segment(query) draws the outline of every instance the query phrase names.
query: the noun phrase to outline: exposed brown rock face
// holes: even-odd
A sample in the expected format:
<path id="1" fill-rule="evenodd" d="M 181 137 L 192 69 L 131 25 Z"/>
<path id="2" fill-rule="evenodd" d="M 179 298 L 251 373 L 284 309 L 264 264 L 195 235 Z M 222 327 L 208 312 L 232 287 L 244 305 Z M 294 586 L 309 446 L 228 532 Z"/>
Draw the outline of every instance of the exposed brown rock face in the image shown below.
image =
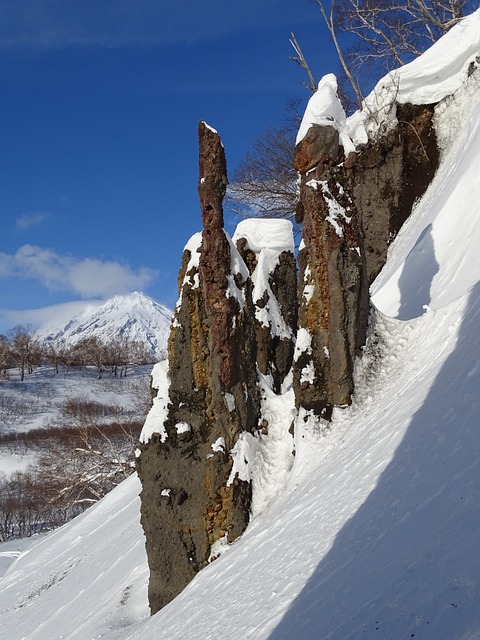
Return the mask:
<path id="1" fill-rule="evenodd" d="M 385 263 L 388 247 L 410 214 L 415 200 L 421 197 L 433 178 L 439 163 L 439 155 L 434 128 L 432 124 L 434 105 L 415 106 L 410 104 L 397 105 L 397 126 L 386 134 L 356 154 L 352 192 L 357 208 L 361 214 L 363 231 L 365 238 L 365 253 L 369 283 L 372 283 Z"/>
<path id="2" fill-rule="evenodd" d="M 297 145 L 295 150 L 294 167 L 300 174 L 305 174 L 313 168 L 326 163 L 333 163 L 337 161 L 339 153 L 339 134 L 336 128 L 331 125 L 326 125 L 312 124 L 308 130 L 306 135 Z"/>
<path id="3" fill-rule="evenodd" d="M 339 165 L 342 155 L 337 151 L 337 158 L 318 151 L 315 140 L 331 139 L 331 127 L 327 127 L 324 136 L 311 128 L 296 149 L 296 166 L 302 173 L 300 196 L 296 217 L 303 222 L 304 247 L 300 252 L 299 316 L 300 340 L 294 368 L 294 385 L 297 405 L 329 419 L 333 405 L 349 404 L 353 388 L 353 371 L 354 359 L 364 342 L 368 317 L 368 288 L 385 264 L 388 247 L 411 212 L 415 200 L 422 196 L 432 179 L 438 166 L 439 157 L 433 125 L 433 106 L 397 105 L 397 126 Z"/>
<path id="4" fill-rule="evenodd" d="M 223 229 L 222 201 L 227 183 L 225 155 L 218 134 L 202 122 L 199 126 L 200 160 L 199 192 L 204 228 L 186 247 L 179 276 L 180 299 L 176 309 L 168 344 L 168 401 L 159 430 L 142 447 L 136 466 L 142 483 L 141 510 L 150 572 L 149 598 L 152 614 L 174 598 L 209 560 L 213 543 L 222 538 L 231 542 L 241 534 L 248 523 L 251 499 L 251 484 L 232 473 L 233 459 L 230 454 L 242 432 L 256 433 L 261 421 L 257 369 L 257 354 L 265 348 L 274 364 L 276 379 L 280 380 L 290 366 L 293 349 L 293 334 L 285 356 L 278 345 L 272 347 L 273 338 L 263 337 L 260 348 L 252 293 L 254 286 L 247 267 Z M 294 256 L 285 252 L 278 260 L 278 277 L 281 285 L 288 280 L 291 290 L 295 277 Z M 289 309 L 284 312 L 294 319 L 296 310 Z M 284 302 L 295 309 L 295 304 L 289 299 Z"/>
<path id="5" fill-rule="evenodd" d="M 297 407 L 301 407 L 329 420 L 333 406 L 349 404 L 353 388 L 353 371 L 354 359 L 365 339 L 368 316 L 368 290 L 363 252 L 363 240 L 358 213 L 349 192 L 346 172 L 343 167 L 334 167 L 325 172 L 321 180 L 313 179 L 305 182 L 301 192 L 302 206 L 304 212 L 303 233 L 303 246 L 299 253 L 300 274 L 299 293 L 300 300 L 299 319 L 299 337 L 294 368 L 294 387 Z"/>
<path id="6" fill-rule="evenodd" d="M 344 160 L 336 127 L 313 125 L 296 149 L 296 167 L 302 172 L 298 213 L 303 220 L 303 242 L 298 255 L 300 274 L 298 285 L 292 242 L 281 225 L 287 221 L 240 222 L 233 243 L 224 232 L 222 203 L 227 183 L 225 154 L 218 134 L 202 122 L 199 126 L 200 158 L 199 192 L 204 230 L 190 241 L 183 256 L 179 279 L 179 298 L 168 344 L 169 365 L 158 379 L 159 392 L 154 401 L 155 425 L 141 447 L 137 468 L 142 483 L 141 512 L 150 571 L 149 596 L 152 613 L 173 599 L 211 558 L 213 544 L 221 539 L 231 542 L 243 532 L 249 520 L 252 491 L 247 472 L 240 480 L 233 456 L 244 431 L 252 441 L 261 427 L 263 436 L 268 436 L 268 425 L 261 415 L 267 386 L 278 394 L 292 369 L 296 407 L 330 420 L 333 407 L 351 403 L 354 361 L 365 341 L 369 309 L 368 286 L 385 263 L 388 246 L 410 213 L 415 200 L 424 193 L 438 166 L 438 152 L 432 125 L 433 107 L 397 106 L 397 127 Z"/>

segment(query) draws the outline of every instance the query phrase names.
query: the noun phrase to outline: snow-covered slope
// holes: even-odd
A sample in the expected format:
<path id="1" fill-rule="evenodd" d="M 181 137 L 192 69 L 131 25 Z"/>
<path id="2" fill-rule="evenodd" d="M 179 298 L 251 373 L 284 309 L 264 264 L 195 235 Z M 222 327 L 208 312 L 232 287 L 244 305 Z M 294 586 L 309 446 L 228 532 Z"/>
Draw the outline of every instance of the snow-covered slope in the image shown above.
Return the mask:
<path id="1" fill-rule="evenodd" d="M 260 512 L 242 537 L 205 570 L 167 607 L 149 619 L 146 608 L 147 569 L 139 520 L 138 483 L 134 476 L 85 514 L 43 540 L 17 560 L 0 583 L 0 629 L 9 640 L 52 638 L 122 640 L 235 640 L 345 640 L 372 639 L 471 640 L 480 638 L 480 613 L 477 591 L 480 580 L 480 395 L 480 267 L 476 239 L 480 209 L 478 169 L 480 83 L 476 74 L 467 79 L 469 60 L 465 50 L 480 33 L 480 12 L 447 34 L 449 64 L 444 71 L 442 55 L 427 57 L 426 77 L 422 78 L 422 64 L 416 62 L 417 85 L 440 81 L 461 57 L 456 94 L 436 110 L 444 152 L 439 173 L 392 247 L 387 265 L 372 289 L 377 310 L 363 361 L 358 367 L 354 405 L 334 412 L 332 426 L 301 419 L 296 424 L 296 456 L 291 472 L 276 488 L 276 498 Z M 272 459 L 264 479 L 267 484 L 283 461 Z"/>
<path id="2" fill-rule="evenodd" d="M 56 530 L 22 555 L 22 566 L 17 564 L 10 567 L 2 595 L 1 616 L 1 638 L 46 638 L 57 639 L 74 637 L 85 640 L 110 632 L 111 639 L 120 637 L 121 629 L 140 616 L 145 617 L 148 613 L 147 601 L 144 540 L 138 521 L 139 504 L 138 495 L 140 487 L 136 476 L 132 476 L 96 505 L 79 516 L 68 525 Z M 13 622 L 18 615 L 19 627 Z M 12 542 L 8 551 L 12 553 Z M 11 631 L 6 629 L 13 623 Z"/>
<path id="3" fill-rule="evenodd" d="M 374 284 L 372 291 L 374 304 L 385 313 L 404 320 L 423 314 L 425 308 L 438 309 L 450 303 L 477 283 L 480 270 L 480 227 L 478 214 L 480 210 L 480 104 L 478 100 L 478 79 L 472 77 L 449 101 L 442 104 L 436 111 L 436 130 L 439 142 L 444 151 L 442 163 L 429 189 L 415 209 L 415 214 L 406 222 L 390 251 L 388 263 Z"/>
<path id="4" fill-rule="evenodd" d="M 113 338 L 125 337 L 132 341 L 138 341 L 147 345 L 151 350 L 153 355 L 158 357 L 165 351 L 172 313 L 169 309 L 140 292 L 134 292 L 127 295 L 117 295 L 100 305 L 88 305 L 79 313 L 72 317 L 69 321 L 58 324 L 53 323 L 43 326 L 38 332 L 38 336 L 42 339 L 62 339 L 69 343 L 74 344 L 82 339 L 95 336 L 102 341 L 107 341 Z"/>

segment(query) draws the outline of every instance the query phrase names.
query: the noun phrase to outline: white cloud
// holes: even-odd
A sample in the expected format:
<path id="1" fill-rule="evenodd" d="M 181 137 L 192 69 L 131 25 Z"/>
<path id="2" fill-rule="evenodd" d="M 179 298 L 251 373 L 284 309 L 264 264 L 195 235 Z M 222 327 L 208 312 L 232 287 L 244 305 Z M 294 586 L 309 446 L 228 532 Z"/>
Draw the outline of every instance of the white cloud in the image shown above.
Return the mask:
<path id="1" fill-rule="evenodd" d="M 54 322 L 57 324 L 67 323 L 71 318 L 85 309 L 87 305 L 94 307 L 104 304 L 104 300 L 86 300 L 63 303 L 35 309 L 27 309 L 17 310 L 0 308 L 0 333 L 7 333 L 8 330 L 17 325 L 30 326 L 36 329 L 42 330 L 50 325 Z"/>
<path id="2" fill-rule="evenodd" d="M 105 261 L 89 258 L 82 259 L 58 254 L 54 251 L 25 243 L 15 254 L 0 253 L 0 277 L 5 278 L 13 277 L 36 280 L 50 291 L 67 291 L 85 298 L 92 297 L 109 297 L 116 294 L 127 293 L 136 290 L 143 290 L 153 281 L 157 274 L 155 270 L 143 267 L 133 270 L 129 265 L 113 261 Z"/>
<path id="3" fill-rule="evenodd" d="M 46 213 L 38 212 L 33 212 L 24 214 L 17 218 L 16 223 L 15 223 L 17 231 L 23 232 L 34 227 L 40 226 L 48 216 Z"/>
<path id="4" fill-rule="evenodd" d="M 134 272 L 128 267 L 117 262 L 104 262 L 94 259 L 86 259 L 76 262 L 70 269 L 70 281 L 73 288 L 84 297 L 109 296 L 115 293 L 121 293 L 144 289 L 152 280 L 155 274 L 152 269 L 142 268 Z"/>

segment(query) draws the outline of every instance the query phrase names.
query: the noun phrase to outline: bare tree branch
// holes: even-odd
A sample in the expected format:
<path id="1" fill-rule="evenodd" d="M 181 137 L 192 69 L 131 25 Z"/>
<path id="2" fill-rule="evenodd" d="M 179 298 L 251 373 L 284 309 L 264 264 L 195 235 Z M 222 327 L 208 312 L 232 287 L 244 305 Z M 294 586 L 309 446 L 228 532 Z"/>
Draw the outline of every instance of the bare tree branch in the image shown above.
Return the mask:
<path id="1" fill-rule="evenodd" d="M 363 97 L 359 87 L 344 56 L 337 37 L 335 25 L 336 23 L 334 15 L 335 11 L 335 0 L 331 0 L 329 15 L 325 10 L 323 0 L 315 0 L 320 9 L 323 18 L 332 38 L 339 60 L 355 94 L 358 107 L 359 107 L 360 109 Z"/>
<path id="2" fill-rule="evenodd" d="M 290 59 L 296 63 L 305 70 L 307 74 L 309 79 L 309 83 L 304 83 L 306 87 L 315 93 L 317 89 L 317 84 L 310 67 L 307 62 L 302 51 L 298 42 L 293 32 L 291 32 L 291 37 L 290 42 L 297 56 L 291 56 Z"/>

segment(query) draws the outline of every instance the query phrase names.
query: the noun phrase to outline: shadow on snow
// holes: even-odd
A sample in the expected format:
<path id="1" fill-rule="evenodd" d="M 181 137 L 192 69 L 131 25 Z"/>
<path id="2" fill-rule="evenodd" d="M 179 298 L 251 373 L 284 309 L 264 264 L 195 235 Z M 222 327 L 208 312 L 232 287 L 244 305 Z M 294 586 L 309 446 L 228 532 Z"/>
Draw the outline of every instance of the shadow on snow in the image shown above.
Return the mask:
<path id="1" fill-rule="evenodd" d="M 439 265 L 435 257 L 434 243 L 432 233 L 432 226 L 430 223 L 422 232 L 415 245 L 406 258 L 398 284 L 401 296 L 400 307 L 398 311 L 397 318 L 401 320 L 406 320 L 424 315 L 424 305 L 429 305 L 431 301 L 431 287 L 433 280 L 439 269 Z"/>
<path id="2" fill-rule="evenodd" d="M 477 283 L 471 292 L 455 348 L 438 374 L 422 406 L 412 417 L 410 425 L 392 460 L 379 478 L 376 488 L 338 534 L 331 549 L 322 560 L 269 638 L 273 640 L 355 640 L 366 638 L 453 640 L 480 639 L 480 608 L 476 599 L 475 584 L 480 581 L 479 529 L 480 517 L 478 486 L 480 482 L 480 287 Z"/>

